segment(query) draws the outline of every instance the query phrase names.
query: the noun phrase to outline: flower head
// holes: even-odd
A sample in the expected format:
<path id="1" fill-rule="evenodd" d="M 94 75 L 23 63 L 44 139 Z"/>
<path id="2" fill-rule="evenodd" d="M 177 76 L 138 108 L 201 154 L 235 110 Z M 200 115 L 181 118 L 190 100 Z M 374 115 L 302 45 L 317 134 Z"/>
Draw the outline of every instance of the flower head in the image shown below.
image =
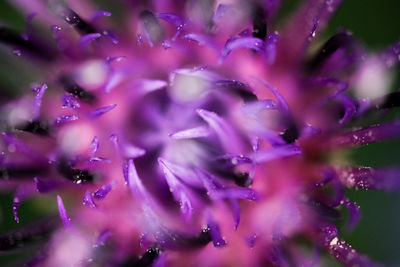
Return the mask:
<path id="1" fill-rule="evenodd" d="M 367 54 L 349 32 L 343 30 L 331 37 L 315 52 L 308 51 L 315 46 L 315 36 L 321 31 L 342 0 L 307 0 L 279 32 L 270 29 L 280 1 L 230 1 L 224 4 L 217 1 L 136 1 L 132 5 L 120 2 L 130 16 L 113 20 L 110 12 L 98 9 L 89 1 L 70 1 L 70 6 L 58 1 L 33 1 L 17 0 L 16 5 L 29 12 L 26 33 L 20 35 L 5 27 L 0 29 L 0 41 L 16 49 L 17 55 L 33 62 L 41 77 L 24 96 L 2 105 L 1 187 L 15 189 L 13 208 L 15 221 L 21 220 L 18 209 L 22 202 L 47 193 L 57 206 L 60 219 L 47 220 L 0 237 L 1 248 L 7 251 L 31 241 L 36 237 L 51 232 L 39 254 L 32 263 L 48 266 L 81 266 L 94 264 L 100 266 L 299 266 L 316 264 L 321 251 L 326 251 L 346 266 L 374 266 L 373 262 L 360 254 L 341 238 L 336 223 L 341 219 L 340 206 L 349 209 L 348 227 L 355 227 L 360 216 L 360 207 L 344 195 L 344 188 L 392 190 L 399 187 L 397 179 L 399 168 L 373 169 L 334 160 L 336 151 L 398 137 L 400 133 L 400 122 L 393 121 L 372 125 L 367 116 L 399 106 L 399 92 L 389 93 L 390 69 L 397 63 L 399 54 L 398 44 L 379 54 Z M 33 20 L 47 27 L 47 35 L 33 31 Z"/>

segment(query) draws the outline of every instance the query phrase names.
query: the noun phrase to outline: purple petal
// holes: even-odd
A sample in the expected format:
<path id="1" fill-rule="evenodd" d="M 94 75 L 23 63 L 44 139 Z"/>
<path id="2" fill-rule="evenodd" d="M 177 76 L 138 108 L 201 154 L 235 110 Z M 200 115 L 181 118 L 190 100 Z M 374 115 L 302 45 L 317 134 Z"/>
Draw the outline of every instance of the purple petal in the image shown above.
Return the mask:
<path id="1" fill-rule="evenodd" d="M 265 42 L 265 54 L 267 63 L 271 65 L 272 64 L 275 62 L 276 56 L 277 50 L 276 52 L 277 46 L 277 44 L 279 37 L 278 33 L 268 34 L 266 41 Z"/>
<path id="2" fill-rule="evenodd" d="M 111 13 L 107 11 L 103 10 L 98 10 L 94 12 L 90 20 L 93 21 L 101 17 L 107 17 L 111 16 Z"/>
<path id="3" fill-rule="evenodd" d="M 286 58 L 297 60 L 304 55 L 305 44 L 309 41 L 309 37 L 313 36 L 324 28 L 329 18 L 333 15 L 335 10 L 339 7 L 343 0 L 307 0 L 300 8 L 296 15 L 292 18 L 283 33 L 281 32 L 283 46 L 280 47 L 279 52 Z"/>
<path id="4" fill-rule="evenodd" d="M 231 207 L 234 223 L 234 229 L 237 230 L 240 223 L 241 218 L 240 213 L 240 209 L 238 201 L 235 199 L 229 199 L 230 209 Z"/>
<path id="5" fill-rule="evenodd" d="M 127 57 L 125 56 L 119 56 L 115 57 L 107 57 L 106 61 L 104 62 L 109 66 L 111 66 L 111 63 L 116 62 L 120 62 L 127 59 Z"/>
<path id="6" fill-rule="evenodd" d="M 114 146 L 119 153 L 121 153 L 122 156 L 129 159 L 133 159 L 145 155 L 146 151 L 143 149 L 130 144 L 124 142 L 122 143 L 120 142 L 118 137 L 116 134 L 112 134 L 110 137 L 110 141 L 114 144 Z"/>
<path id="7" fill-rule="evenodd" d="M 242 110 L 243 114 L 249 117 L 256 119 L 259 117 L 259 113 L 265 110 L 276 110 L 278 106 L 278 105 L 275 101 L 270 99 L 265 99 L 267 100 L 252 101 L 254 102 L 247 103 L 240 109 Z"/>
<path id="8" fill-rule="evenodd" d="M 63 115 L 58 117 L 57 117 L 55 121 L 56 124 L 61 124 L 72 121 L 78 120 L 78 116 L 76 115 Z"/>
<path id="9" fill-rule="evenodd" d="M 396 138 L 400 136 L 400 122 L 394 122 L 392 123 L 388 123 L 380 125 L 371 126 L 363 129 L 357 130 L 350 132 L 344 133 L 331 138 L 330 145 L 335 148 L 338 147 L 346 147 L 366 145 L 368 144 L 386 140 L 389 139 Z"/>
<path id="10" fill-rule="evenodd" d="M 223 50 L 221 54 L 220 61 L 221 62 L 225 60 L 227 56 L 231 53 L 231 51 L 242 48 L 251 49 L 263 54 L 265 51 L 265 44 L 263 40 L 255 37 L 240 37 L 232 39 L 231 39 L 227 41 Z"/>
<path id="11" fill-rule="evenodd" d="M 25 22 L 25 33 L 24 33 L 20 36 L 26 41 L 28 41 L 29 40 L 32 33 L 32 20 L 37 16 L 37 12 L 33 12 L 29 14 L 28 15 Z"/>
<path id="12" fill-rule="evenodd" d="M 283 111 L 289 114 L 290 112 L 289 106 L 283 96 L 273 87 L 265 81 L 256 77 L 252 77 L 252 78 L 260 83 L 265 86 L 268 90 L 272 92 L 276 98 L 282 110 Z"/>
<path id="13" fill-rule="evenodd" d="M 156 15 L 156 17 L 164 20 L 176 26 L 177 28 L 176 32 L 172 38 L 172 41 L 175 41 L 179 34 L 182 30 L 186 23 L 186 19 L 176 14 L 170 13 L 160 13 Z"/>
<path id="14" fill-rule="evenodd" d="M 138 83 L 137 87 L 141 89 L 144 93 L 148 93 L 162 89 L 168 86 L 168 84 L 166 81 L 162 80 L 155 80 L 143 79 Z"/>
<path id="15" fill-rule="evenodd" d="M 223 17 L 227 10 L 228 10 L 232 7 L 229 5 L 223 4 L 219 4 L 216 10 L 213 19 L 213 21 L 216 25 L 222 17 Z"/>
<path id="16" fill-rule="evenodd" d="M 32 88 L 33 91 L 36 92 L 36 95 L 34 99 L 33 110 L 33 119 L 36 120 L 40 117 L 40 109 L 43 97 L 45 92 L 47 88 L 47 84 L 43 84 L 43 85 L 36 87 Z"/>
<path id="17" fill-rule="evenodd" d="M 191 168 L 176 164 L 168 161 L 162 158 L 162 162 L 165 167 L 174 175 L 186 183 L 192 186 L 200 188 L 203 188 L 203 184 L 200 180 L 197 175 Z"/>
<path id="18" fill-rule="evenodd" d="M 22 186 L 18 186 L 13 198 L 12 208 L 15 221 L 18 223 L 19 223 L 18 209 L 22 202 L 28 198 L 30 196 L 35 193 L 35 189 L 30 185 L 20 185 Z"/>
<path id="19" fill-rule="evenodd" d="M 164 20 L 176 26 L 179 26 L 185 24 L 186 22 L 185 18 L 179 15 L 171 13 L 158 13 L 156 16 L 156 17 Z"/>
<path id="20" fill-rule="evenodd" d="M 197 109 L 196 111 L 199 116 L 214 130 L 222 144 L 227 151 L 239 152 L 240 148 L 239 147 L 241 143 L 240 139 L 233 128 L 225 120 L 215 113 L 207 110 L 201 109 Z"/>
<path id="21" fill-rule="evenodd" d="M 359 206 L 355 203 L 348 200 L 344 200 L 343 204 L 349 211 L 349 219 L 347 223 L 347 225 L 350 230 L 354 229 L 357 225 L 360 219 L 361 215 L 361 211 Z"/>
<path id="22" fill-rule="evenodd" d="M 12 149 L 23 154 L 29 158 L 36 160 L 40 162 L 47 162 L 48 160 L 40 154 L 32 150 L 32 149 L 9 133 L 5 132 L 2 133 L 3 139 L 9 150 Z"/>
<path id="23" fill-rule="evenodd" d="M 115 87 L 119 85 L 122 80 L 123 80 L 124 76 L 122 73 L 118 72 L 113 72 L 108 79 L 105 85 L 104 90 L 106 93 L 110 93 Z"/>
<path id="24" fill-rule="evenodd" d="M 196 42 L 200 45 L 205 46 L 206 46 L 215 50 L 215 51 L 219 51 L 219 49 L 217 45 L 214 41 L 213 39 L 206 35 L 194 33 L 188 33 L 181 37 L 184 40 L 188 40 Z"/>
<path id="25" fill-rule="evenodd" d="M 345 266 L 368 266 L 366 267 L 381 266 L 376 264 L 370 260 L 365 256 L 360 254 L 347 243 L 341 239 L 337 235 L 337 229 L 332 226 L 331 227 L 327 227 L 323 229 L 324 235 L 323 240 L 323 244 L 329 253 L 340 262 Z"/>
<path id="26" fill-rule="evenodd" d="M 119 42 L 119 40 L 115 34 L 110 30 L 104 30 L 103 29 L 102 34 L 105 36 L 109 39 L 115 44 L 118 44 Z"/>
<path id="27" fill-rule="evenodd" d="M 291 144 L 283 146 L 282 146 L 272 149 L 264 151 L 259 151 L 255 156 L 255 160 L 257 163 L 261 163 L 281 158 L 292 156 L 299 155 L 302 153 L 300 149 L 297 145 Z"/>
<path id="28" fill-rule="evenodd" d="M 215 247 L 222 247 L 227 245 L 225 241 L 221 235 L 219 228 L 217 224 L 210 214 L 208 220 L 208 228 L 209 226 L 211 238 Z"/>
<path id="29" fill-rule="evenodd" d="M 103 246 L 108 239 L 109 239 L 112 234 L 110 230 L 105 230 L 101 233 L 100 233 L 96 240 L 94 247 L 98 247 Z"/>
<path id="30" fill-rule="evenodd" d="M 241 199 L 245 199 L 255 201 L 259 198 L 258 197 L 257 193 L 253 189 L 247 188 L 224 188 L 213 193 L 213 197 L 218 198 L 222 198 Z"/>
<path id="31" fill-rule="evenodd" d="M 34 177 L 35 187 L 36 185 L 36 190 L 41 193 L 47 193 L 55 189 L 58 185 L 57 183 L 53 182 L 46 181 L 46 182 L 42 180 L 37 177 Z"/>
<path id="32" fill-rule="evenodd" d="M 91 118 L 97 118 L 112 110 L 118 105 L 115 104 L 113 104 L 111 105 L 99 108 L 90 112 L 88 115 Z"/>
<path id="33" fill-rule="evenodd" d="M 192 128 L 179 131 L 174 133 L 170 135 L 171 138 L 176 139 L 185 139 L 200 138 L 209 136 L 211 132 L 209 128 L 208 127 L 200 126 L 198 127 Z"/>
<path id="34" fill-rule="evenodd" d="M 103 200 L 107 195 L 116 185 L 116 183 L 114 182 L 111 183 L 103 186 L 95 192 L 93 193 L 93 197 L 98 200 Z"/>
<path id="35" fill-rule="evenodd" d="M 185 187 L 181 182 L 175 175 L 168 167 L 168 163 L 164 160 L 160 158 L 159 157 L 158 162 L 163 172 L 170 190 L 174 197 L 176 201 L 180 202 L 181 211 L 184 216 L 188 221 L 192 216 L 192 211 L 193 209 L 191 201 L 188 195 L 188 190 L 185 190 Z"/>
<path id="36" fill-rule="evenodd" d="M 83 204 L 86 206 L 93 208 L 97 208 L 97 206 L 94 201 L 92 193 L 91 193 L 88 191 L 86 191 L 83 197 Z"/>
<path id="37" fill-rule="evenodd" d="M 80 38 L 79 42 L 81 46 L 85 47 L 89 45 L 92 42 L 97 39 L 101 37 L 101 34 L 99 33 L 91 33 L 84 35 Z"/>
<path id="38" fill-rule="evenodd" d="M 250 248 L 254 248 L 256 241 L 258 237 L 257 234 L 252 234 L 254 235 L 248 236 L 246 237 L 245 240 L 247 244 Z"/>
<path id="39" fill-rule="evenodd" d="M 64 95 L 62 99 L 63 107 L 75 109 L 73 108 L 79 108 L 80 106 L 80 105 L 76 98 L 72 95 L 67 94 L 65 95 Z"/>
<path id="40" fill-rule="evenodd" d="M 69 228 L 71 227 L 71 223 L 69 218 L 68 216 L 62 200 L 60 196 L 58 194 L 57 197 L 57 202 L 59 214 L 61 220 L 65 228 Z"/>
<path id="41" fill-rule="evenodd" d="M 339 95 L 341 96 L 338 96 L 339 101 L 341 102 L 344 107 L 345 111 L 345 113 L 343 117 L 339 122 L 340 125 L 346 124 L 348 122 L 352 119 L 355 114 L 356 114 L 357 110 L 356 106 L 352 98 L 349 97 L 344 95 Z"/>
<path id="42" fill-rule="evenodd" d="M 132 194 L 137 195 L 137 194 L 144 199 L 144 200 L 149 201 L 151 200 L 141 180 L 138 175 L 136 168 L 132 159 L 129 159 L 128 161 L 123 164 L 123 171 L 125 179 L 132 193 Z"/>
<path id="43" fill-rule="evenodd" d="M 90 149 L 90 153 L 91 157 L 95 157 L 96 154 L 98 150 L 99 146 L 99 141 L 97 137 L 94 137 L 92 141 L 91 140 Z"/>
<path id="44" fill-rule="evenodd" d="M 370 189 L 387 190 L 391 191 L 400 189 L 400 168 L 387 168 L 377 169 L 366 167 L 336 167 L 335 170 L 339 180 L 340 180 L 343 185 L 349 188 L 364 189 Z"/>
<path id="45" fill-rule="evenodd" d="M 395 44 L 382 53 L 381 58 L 385 64 L 388 68 L 391 68 L 397 65 L 400 60 L 400 41 Z"/>

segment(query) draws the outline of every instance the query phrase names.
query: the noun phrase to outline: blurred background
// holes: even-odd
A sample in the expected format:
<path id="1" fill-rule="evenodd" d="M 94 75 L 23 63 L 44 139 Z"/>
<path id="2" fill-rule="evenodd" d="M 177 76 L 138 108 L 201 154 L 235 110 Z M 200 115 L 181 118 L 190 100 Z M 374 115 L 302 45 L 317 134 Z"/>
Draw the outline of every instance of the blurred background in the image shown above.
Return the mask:
<path id="1" fill-rule="evenodd" d="M 342 227 L 342 237 L 358 250 L 386 266 L 400 266 L 400 193 L 348 190 L 347 196 L 361 206 L 362 212 L 361 222 L 353 232 L 348 232 Z M 358 40 L 362 42 L 368 51 L 379 51 L 400 40 L 400 26 L 399 22 L 400 0 L 370 0 L 356 1 L 346 0 L 334 16 L 321 40 L 325 40 L 342 28 L 350 30 Z M 0 103 L 5 99 L 14 95 L 18 95 L 25 86 L 38 79 L 34 73 L 23 71 L 26 67 L 23 62 L 11 53 L 5 54 L 3 49 L 0 53 Z M 347 155 L 355 164 L 372 167 L 378 167 L 400 165 L 400 140 L 391 141 L 375 144 L 352 150 Z M 21 226 L 57 210 L 56 204 L 44 198 L 26 202 L 20 207 Z M 0 0 L 0 25 L 6 25 L 19 31 L 23 31 L 25 18 L 5 0 Z M 12 194 L 5 192 L 0 192 L 0 234 L 19 225 L 12 218 Z M 14 259 L 29 258 L 33 250 L 15 254 L 0 254 L 0 265 L 17 266 Z M 283 4 L 279 17 L 278 23 L 283 23 L 292 10 L 302 1 L 296 0 L 282 0 Z M 396 67 L 396 80 L 392 90 L 400 89 L 400 68 Z M 332 260 L 327 259 L 322 262 L 320 266 L 339 266 Z M 96 1 L 104 10 L 109 10 L 106 5 L 107 1 Z M 386 116 L 399 116 L 399 112 L 394 111 Z"/>

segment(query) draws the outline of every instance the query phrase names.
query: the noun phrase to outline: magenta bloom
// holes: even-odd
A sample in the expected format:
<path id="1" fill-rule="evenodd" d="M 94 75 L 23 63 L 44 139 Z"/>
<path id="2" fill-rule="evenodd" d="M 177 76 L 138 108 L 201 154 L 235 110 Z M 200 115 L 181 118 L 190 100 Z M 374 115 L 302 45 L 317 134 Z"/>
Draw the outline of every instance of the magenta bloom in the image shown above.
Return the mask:
<path id="1" fill-rule="evenodd" d="M 367 54 L 349 32 L 342 30 L 318 46 L 315 40 L 342 0 L 307 0 L 286 24 L 276 29 L 270 27 L 281 1 L 211 1 L 123 1 L 113 4 L 130 16 L 119 16 L 97 8 L 91 1 L 64 1 L 14 0 L 15 5 L 27 14 L 26 32 L 21 35 L 8 28 L 0 27 L 0 41 L 10 46 L 17 55 L 31 61 L 40 78 L 25 95 L 3 104 L 1 122 L 2 131 L 0 167 L 0 189 L 16 191 L 12 209 L 16 222 L 25 220 L 18 210 L 22 202 L 47 196 L 56 216 L 0 235 L 0 250 L 8 251 L 27 246 L 39 239 L 45 240 L 29 266 L 315 266 L 326 252 L 346 266 L 380 266 L 359 253 L 341 238 L 337 226 L 343 220 L 342 207 L 348 210 L 347 227 L 355 228 L 360 217 L 360 207 L 344 195 L 344 188 L 391 190 L 400 188 L 398 167 L 377 169 L 352 165 L 340 151 L 400 136 L 400 122 L 395 120 L 376 125 L 368 119 L 400 105 L 398 92 L 390 92 L 391 70 L 399 60 L 399 43 L 379 54 Z"/>

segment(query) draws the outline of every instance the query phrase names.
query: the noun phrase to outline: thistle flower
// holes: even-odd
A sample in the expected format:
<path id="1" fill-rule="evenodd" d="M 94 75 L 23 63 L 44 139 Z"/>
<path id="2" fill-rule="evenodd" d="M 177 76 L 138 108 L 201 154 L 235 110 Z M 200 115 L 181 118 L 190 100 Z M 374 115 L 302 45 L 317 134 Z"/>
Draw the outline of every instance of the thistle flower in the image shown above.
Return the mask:
<path id="1" fill-rule="evenodd" d="M 119 2 L 131 16 L 113 20 L 110 12 L 98 9 L 89 1 L 35 1 L 15 0 L 15 4 L 28 14 L 26 32 L 21 35 L 6 27 L 0 28 L 0 40 L 26 61 L 32 61 L 41 78 L 21 98 L 5 101 L 2 107 L 1 188 L 8 190 L 16 189 L 11 211 L 17 223 L 24 218 L 17 211 L 22 202 L 49 195 L 49 206 L 58 206 L 59 218 L 46 219 L 0 236 L 0 250 L 9 251 L 43 238 L 46 242 L 29 265 L 50 266 L 313 266 L 324 250 L 346 266 L 379 266 L 368 258 L 360 254 L 341 238 L 336 225 L 340 220 L 342 207 L 349 209 L 348 228 L 356 227 L 361 209 L 344 194 L 344 188 L 391 190 L 398 188 L 398 168 L 373 169 L 335 160 L 336 151 L 399 137 L 400 123 L 395 120 L 375 124 L 371 118 L 399 105 L 399 92 L 390 93 L 391 68 L 397 64 L 400 48 L 398 43 L 381 53 L 367 54 L 348 31 L 337 32 L 316 51 L 315 36 L 321 32 L 342 0 L 306 0 L 287 24 L 275 31 L 270 27 L 281 1 L 230 1 L 226 3 L 208 0 L 180 2 L 170 1 L 136 1 L 132 4 Z M 33 30 L 36 24 L 47 27 L 40 33 Z"/>

